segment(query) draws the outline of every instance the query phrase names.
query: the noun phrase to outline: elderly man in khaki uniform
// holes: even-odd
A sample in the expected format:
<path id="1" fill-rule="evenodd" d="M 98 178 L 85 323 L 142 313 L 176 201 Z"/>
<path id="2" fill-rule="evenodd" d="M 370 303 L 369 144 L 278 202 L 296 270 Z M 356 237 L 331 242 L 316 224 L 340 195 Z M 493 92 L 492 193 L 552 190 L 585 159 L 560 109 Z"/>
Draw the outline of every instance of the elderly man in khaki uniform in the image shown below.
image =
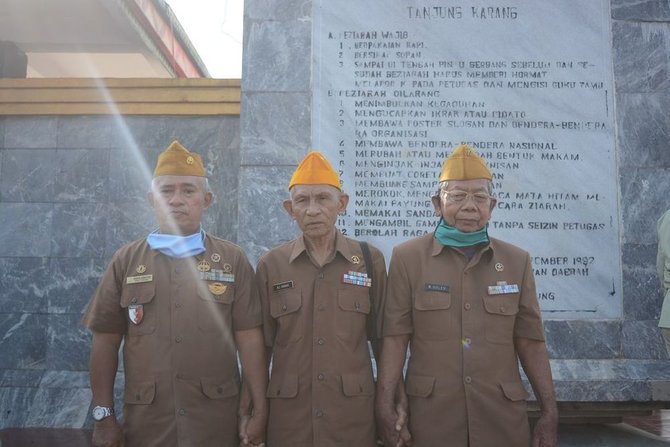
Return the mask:
<path id="1" fill-rule="evenodd" d="M 237 359 L 238 350 L 253 401 L 254 417 L 243 426 L 240 435 L 245 443 L 259 444 L 263 441 L 268 407 L 264 396 L 267 381 L 261 325 L 262 321 L 260 304 L 253 280 L 253 271 L 243 251 L 234 244 L 205 233 L 201 226 L 201 216 L 213 200 L 199 155 L 174 142 L 159 156 L 148 198 L 158 222 L 158 229 L 146 238 L 127 244 L 116 252 L 85 312 L 83 322 L 93 333 L 90 367 L 94 425 L 93 446 L 160 447 L 211 446 L 238 447 L 238 399 L 240 382 Z M 125 373 L 123 428 L 116 421 L 113 406 L 113 387 L 117 366 L 117 355 L 122 339 Z"/>
<path id="2" fill-rule="evenodd" d="M 665 293 L 658 325 L 661 329 L 668 356 L 670 356 L 670 209 L 661 216 L 657 223 L 658 244 L 657 253 L 657 271 L 662 286 Z"/>
<path id="3" fill-rule="evenodd" d="M 345 211 L 349 198 L 340 188 L 339 177 L 325 158 L 318 152 L 310 152 L 299 165 L 289 183 L 290 198 L 282 204 L 303 232 L 298 238 L 271 250 L 258 261 L 256 276 L 263 309 L 265 342 L 272 352 L 272 372 L 267 394 L 270 408 L 267 436 L 270 447 L 319 447 L 340 446 L 375 447 L 374 398 L 375 389 L 368 340 L 376 338 L 374 319 L 384 294 L 386 277 L 384 258 L 380 251 L 368 245 L 368 254 L 359 242 L 345 237 L 335 226 L 337 216 Z"/>
<path id="4" fill-rule="evenodd" d="M 532 446 L 556 446 L 557 412 L 552 380 L 529 254 L 519 248 L 488 236 L 487 224 L 497 201 L 492 196 L 491 174 L 485 163 L 470 147 L 463 145 L 456 148 L 443 165 L 438 193 L 432 200 L 441 220 L 434 234 L 424 235 L 395 247 L 390 265 L 383 325 L 384 336 L 377 397 L 378 425 L 387 445 L 402 445 L 394 411 L 395 389 L 401 380 L 407 345 L 411 342 L 411 353 L 405 380 L 405 391 L 409 400 L 409 427 L 414 447 L 515 447 L 528 446 L 531 441 L 527 418 L 526 400 L 528 396 L 522 384 L 517 363 L 519 358 L 540 404 L 541 414 L 532 438 Z"/>

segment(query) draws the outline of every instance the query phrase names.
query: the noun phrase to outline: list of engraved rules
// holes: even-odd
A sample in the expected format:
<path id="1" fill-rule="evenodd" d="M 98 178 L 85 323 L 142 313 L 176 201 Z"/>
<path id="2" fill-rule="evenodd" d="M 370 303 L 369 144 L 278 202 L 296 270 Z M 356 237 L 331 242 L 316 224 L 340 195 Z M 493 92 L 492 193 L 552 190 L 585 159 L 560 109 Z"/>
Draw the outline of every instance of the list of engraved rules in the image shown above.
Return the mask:
<path id="1" fill-rule="evenodd" d="M 371 242 L 383 250 L 388 259 L 393 245 L 432 231 L 438 222 L 431 204 L 443 160 L 462 142 L 469 143 L 486 159 L 494 175 L 494 193 L 498 200 L 489 227 L 489 235 L 517 244 L 530 252 L 544 318 L 567 319 L 604 319 L 621 317 L 621 279 L 609 17 L 608 0 L 518 1 L 501 2 L 378 0 L 314 1 L 314 46 L 313 147 L 323 152 L 336 167 L 351 198 L 347 213 L 338 219 L 338 225 L 348 236 Z"/>

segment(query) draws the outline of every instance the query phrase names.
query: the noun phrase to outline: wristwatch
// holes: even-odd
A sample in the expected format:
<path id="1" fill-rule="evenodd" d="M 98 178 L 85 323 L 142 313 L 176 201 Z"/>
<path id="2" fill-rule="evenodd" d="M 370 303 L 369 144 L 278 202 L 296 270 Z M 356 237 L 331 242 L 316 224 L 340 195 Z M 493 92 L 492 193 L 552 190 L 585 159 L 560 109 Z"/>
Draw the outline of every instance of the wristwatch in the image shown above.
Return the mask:
<path id="1" fill-rule="evenodd" d="M 95 406 L 92 410 L 92 416 L 95 421 L 101 421 L 107 417 L 113 415 L 114 415 L 114 408 L 112 407 Z"/>

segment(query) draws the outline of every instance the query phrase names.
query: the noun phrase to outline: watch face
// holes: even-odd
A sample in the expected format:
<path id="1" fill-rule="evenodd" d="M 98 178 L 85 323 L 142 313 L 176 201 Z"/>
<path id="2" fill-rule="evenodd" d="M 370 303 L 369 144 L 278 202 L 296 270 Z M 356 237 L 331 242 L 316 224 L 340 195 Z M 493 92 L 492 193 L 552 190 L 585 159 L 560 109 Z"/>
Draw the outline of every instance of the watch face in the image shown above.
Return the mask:
<path id="1" fill-rule="evenodd" d="M 93 418 L 97 421 L 99 421 L 105 418 L 108 414 L 105 408 L 101 407 L 95 407 L 92 412 Z"/>

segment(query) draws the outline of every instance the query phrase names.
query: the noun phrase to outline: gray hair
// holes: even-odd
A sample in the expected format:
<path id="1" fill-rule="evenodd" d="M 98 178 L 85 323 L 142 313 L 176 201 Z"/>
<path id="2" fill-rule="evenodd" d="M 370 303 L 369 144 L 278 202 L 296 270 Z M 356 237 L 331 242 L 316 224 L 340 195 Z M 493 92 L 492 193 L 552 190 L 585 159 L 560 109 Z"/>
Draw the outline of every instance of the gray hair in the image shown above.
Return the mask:
<path id="1" fill-rule="evenodd" d="M 201 184 L 203 186 L 205 194 L 206 193 L 212 193 L 212 191 L 207 177 L 196 177 L 204 180 Z M 155 183 L 156 178 L 152 178 L 151 183 L 151 190 L 154 190 L 156 186 Z"/>

